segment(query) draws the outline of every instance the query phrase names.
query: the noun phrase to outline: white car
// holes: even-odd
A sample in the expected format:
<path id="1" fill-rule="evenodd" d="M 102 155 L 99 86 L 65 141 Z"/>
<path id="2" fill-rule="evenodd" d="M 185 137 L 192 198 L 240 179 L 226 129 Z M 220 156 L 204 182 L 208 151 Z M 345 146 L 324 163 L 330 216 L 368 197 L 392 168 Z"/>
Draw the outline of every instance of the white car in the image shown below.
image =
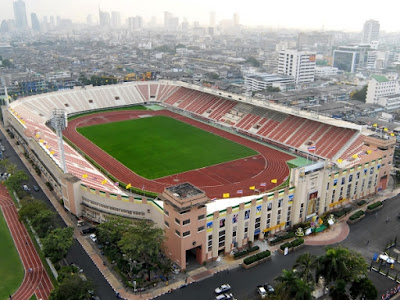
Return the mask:
<path id="1" fill-rule="evenodd" d="M 95 242 L 97 241 L 97 238 L 95 234 L 90 234 L 89 236 L 92 241 Z"/>
<path id="2" fill-rule="evenodd" d="M 231 293 L 224 293 L 226 294 L 221 294 L 215 297 L 217 298 L 214 299 L 219 300 L 234 300 L 233 294 Z"/>
<path id="3" fill-rule="evenodd" d="M 222 284 L 221 286 L 216 288 L 215 291 L 216 294 L 220 294 L 228 291 L 232 288 L 231 287 L 229 284 Z M 222 299 L 224 299 L 223 297 Z"/>

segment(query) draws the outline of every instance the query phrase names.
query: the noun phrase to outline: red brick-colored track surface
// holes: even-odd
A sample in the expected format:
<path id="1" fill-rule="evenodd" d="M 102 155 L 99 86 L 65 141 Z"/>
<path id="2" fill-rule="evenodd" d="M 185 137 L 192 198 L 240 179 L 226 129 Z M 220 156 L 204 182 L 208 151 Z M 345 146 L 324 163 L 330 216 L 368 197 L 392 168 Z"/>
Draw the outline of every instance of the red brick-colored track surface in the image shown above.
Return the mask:
<path id="1" fill-rule="evenodd" d="M 12 300 L 28 300 L 34 293 L 38 299 L 48 299 L 53 286 L 36 250 L 23 224 L 19 220 L 18 214 L 15 206 L 6 189 L 3 185 L 0 185 L 0 206 L 19 254 L 25 271 L 24 279 L 19 288 L 12 296 Z"/>
<path id="2" fill-rule="evenodd" d="M 95 115 L 87 115 L 70 121 L 64 135 L 106 170 L 121 181 L 146 190 L 160 193 L 168 186 L 184 182 L 189 182 L 205 191 L 208 197 L 214 197 L 221 198 L 223 193 L 230 193 L 230 197 L 243 196 L 236 191 L 243 190 L 243 195 L 250 195 L 254 192 L 248 188 L 254 186 L 262 191 L 269 190 L 282 183 L 289 174 L 289 169 L 285 161 L 295 158 L 292 156 L 236 135 L 172 112 L 167 110 L 155 111 L 136 111 L 116 111 L 99 113 Z M 259 154 L 254 156 L 181 173 L 153 180 L 146 179 L 134 173 L 76 131 L 77 127 L 113 122 L 137 118 L 144 115 L 162 115 L 171 117 L 256 150 Z M 271 179 L 278 179 L 278 184 L 271 183 Z M 264 181 L 268 185 L 265 187 L 259 187 Z"/>

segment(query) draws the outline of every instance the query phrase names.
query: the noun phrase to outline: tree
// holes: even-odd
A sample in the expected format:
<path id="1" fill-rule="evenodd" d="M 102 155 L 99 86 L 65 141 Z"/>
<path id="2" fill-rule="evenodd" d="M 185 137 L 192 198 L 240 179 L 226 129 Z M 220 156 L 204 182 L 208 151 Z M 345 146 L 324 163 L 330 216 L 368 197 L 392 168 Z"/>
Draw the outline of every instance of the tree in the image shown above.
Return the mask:
<path id="1" fill-rule="evenodd" d="M 313 272 L 316 268 L 317 262 L 317 258 L 313 255 L 307 252 L 298 257 L 293 267 L 299 272 L 299 275 L 304 281 L 309 283 L 314 281 L 314 276 Z"/>
<path id="2" fill-rule="evenodd" d="M 124 232 L 128 230 L 133 224 L 132 220 L 127 219 L 120 217 L 109 217 L 106 222 L 102 223 L 97 226 L 97 236 L 100 242 L 107 244 L 116 245 L 121 239 Z"/>
<path id="3" fill-rule="evenodd" d="M 246 62 L 251 64 L 254 67 L 260 67 L 261 64 L 260 63 L 257 59 L 251 56 L 246 60 Z"/>
<path id="4" fill-rule="evenodd" d="M 58 287 L 53 290 L 49 298 L 51 300 L 82 300 L 89 299 L 90 295 L 88 291 L 93 289 L 93 284 L 84 277 L 77 274 L 73 274 L 73 275 L 65 277 Z"/>
<path id="5" fill-rule="evenodd" d="M 19 211 L 18 212 L 19 216 L 22 220 L 26 218 L 31 220 L 42 211 L 47 210 L 47 207 L 45 203 L 39 200 L 33 198 L 29 196 L 25 197 L 21 200 L 21 207 Z"/>
<path id="6" fill-rule="evenodd" d="M 361 299 L 370 300 L 377 299 L 378 294 L 376 288 L 373 284 L 368 278 L 364 277 L 357 279 L 353 281 L 351 286 L 350 289 L 350 294 L 353 299 L 355 299 L 360 296 Z"/>
<path id="7" fill-rule="evenodd" d="M 290 300 L 293 292 L 293 288 L 295 287 L 297 276 L 296 272 L 293 270 L 289 270 L 283 269 L 281 275 L 280 275 L 274 279 L 279 283 L 276 288 L 277 288 L 277 294 L 279 294 L 280 295 L 282 300 Z"/>
<path id="8" fill-rule="evenodd" d="M 298 277 L 299 274 L 294 270 L 287 270 L 283 269 L 281 274 L 276 279 L 279 283 L 276 288 L 277 294 L 281 300 L 310 300 L 312 297 L 311 292 L 312 294 L 313 289 L 311 285 L 302 279 Z"/>
<path id="9" fill-rule="evenodd" d="M 24 171 L 18 170 L 7 179 L 7 183 L 11 189 L 16 190 L 22 189 L 21 188 L 22 183 L 28 180 L 29 178 L 27 174 Z"/>
<path id="10" fill-rule="evenodd" d="M 31 223 L 40 238 L 44 237 L 54 228 L 55 214 L 54 212 L 49 210 L 50 209 L 46 209 L 41 211 L 33 217 L 31 219 Z"/>
<path id="11" fill-rule="evenodd" d="M 164 240 L 164 233 L 162 229 L 154 227 L 152 223 L 144 220 L 136 222 L 123 233 L 121 239 L 118 243 L 118 245 L 131 263 L 130 273 L 135 266 L 135 262 L 143 262 L 148 272 L 148 278 L 150 279 L 150 270 L 157 265 L 158 259 Z"/>
<path id="12" fill-rule="evenodd" d="M 330 290 L 330 296 L 331 296 L 333 300 L 344 300 L 349 299 L 348 295 L 346 293 L 346 283 L 343 279 L 339 279 L 341 280 L 336 281 Z"/>
<path id="13" fill-rule="evenodd" d="M 351 99 L 356 100 L 362 101 L 365 102 L 366 100 L 367 91 L 368 85 L 364 85 L 360 90 L 356 90 L 352 92 L 351 91 L 350 97 Z"/>
<path id="14" fill-rule="evenodd" d="M 59 261 L 65 257 L 73 242 L 73 227 L 67 227 L 62 229 L 61 228 L 57 228 L 50 232 L 42 241 L 44 249 L 44 254 L 54 263 Z"/>

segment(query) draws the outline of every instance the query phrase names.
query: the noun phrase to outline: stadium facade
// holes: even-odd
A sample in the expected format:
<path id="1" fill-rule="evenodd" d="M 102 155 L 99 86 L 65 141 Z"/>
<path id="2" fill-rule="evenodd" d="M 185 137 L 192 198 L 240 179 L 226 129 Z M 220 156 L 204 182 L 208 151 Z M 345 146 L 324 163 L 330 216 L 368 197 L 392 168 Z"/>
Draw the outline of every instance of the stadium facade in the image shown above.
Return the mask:
<path id="1" fill-rule="evenodd" d="M 158 226 L 165 229 L 167 237 L 167 255 L 182 268 L 186 268 L 186 259 L 191 252 L 199 262 L 216 259 L 220 253 L 230 253 L 234 248 L 238 249 L 253 241 L 316 217 L 386 188 L 391 171 L 395 140 L 386 129 L 374 132 L 357 125 L 255 99 L 190 85 L 183 82 L 159 82 L 131 83 L 99 87 L 77 88 L 73 90 L 38 95 L 20 99 L 3 108 L 4 125 L 15 138 L 17 147 L 24 151 L 40 169 L 43 179 L 50 183 L 63 202 L 66 209 L 78 217 L 84 217 L 100 223 L 111 215 L 151 220 Z M 276 182 L 276 190 L 240 197 L 224 197 L 223 193 L 217 199 L 210 199 L 203 190 L 188 183 L 181 183 L 168 187 L 155 199 L 129 194 L 102 173 L 80 153 L 69 145 L 65 144 L 66 163 L 68 172 L 64 173 L 61 168 L 56 135 L 47 125 L 54 109 L 64 109 L 69 116 L 81 113 L 119 107 L 156 103 L 168 109 L 238 134 L 270 144 L 300 156 L 313 158 L 310 164 L 292 168 L 282 182 Z M 286 181 L 284 188 L 279 189 L 279 185 Z"/>

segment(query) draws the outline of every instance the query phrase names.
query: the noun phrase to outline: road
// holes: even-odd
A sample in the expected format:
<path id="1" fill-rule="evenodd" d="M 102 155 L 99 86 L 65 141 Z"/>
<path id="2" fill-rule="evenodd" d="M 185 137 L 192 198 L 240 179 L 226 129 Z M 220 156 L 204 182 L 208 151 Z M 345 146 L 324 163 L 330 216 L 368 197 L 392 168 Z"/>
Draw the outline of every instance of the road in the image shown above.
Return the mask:
<path id="1" fill-rule="evenodd" d="M 87 254 L 79 243 L 75 239 L 73 245 L 68 253 L 66 259 L 68 263 L 74 263 L 84 270 L 85 276 L 94 282 L 94 289 L 96 294 L 100 296 L 101 299 L 116 299 L 115 294 L 113 290 Z M 17 165 L 17 169 L 25 171 L 29 177 L 28 185 L 31 188 L 32 194 L 35 198 L 44 201 L 51 210 L 55 211 L 55 210 L 50 201 L 42 191 L 34 192 L 32 188 L 33 185 L 38 185 L 15 151 L 7 141 L 2 132 L 0 130 L 0 136 L 2 145 L 5 146 L 6 150 L 2 155 L 11 162 Z M 65 227 L 66 225 L 60 216 L 56 213 L 56 221 L 61 227 Z"/>
<path id="2" fill-rule="evenodd" d="M 267 282 L 274 283 L 274 278 L 278 276 L 282 269 L 290 269 L 293 265 L 297 257 L 305 252 L 309 252 L 315 255 L 320 255 L 324 253 L 324 247 L 320 246 L 306 246 L 297 252 L 284 256 L 278 253 L 274 253 L 271 261 L 267 262 L 248 270 L 241 268 L 237 268 L 233 270 L 221 272 L 211 277 L 178 290 L 170 294 L 163 295 L 159 299 L 164 300 L 175 299 L 173 300 L 186 299 L 196 300 L 209 299 L 216 299 L 213 290 L 218 286 L 224 283 L 229 283 L 232 287 L 232 292 L 235 297 L 240 300 L 251 299 L 258 299 L 256 293 L 256 285 Z M 398 205 L 400 197 L 397 196 L 389 200 L 385 200 L 384 208 L 379 211 L 378 215 L 369 215 L 357 224 L 351 225 L 349 236 L 340 244 L 361 253 L 369 264 L 374 252 L 381 252 L 389 240 L 395 238 L 395 233 L 398 233 L 400 229 L 400 219 L 396 218 L 400 209 Z M 378 289 L 378 295 L 381 295 L 396 284 L 393 281 L 373 271 L 368 275 Z M 390 219 L 390 222 L 385 222 L 388 215 Z"/>

